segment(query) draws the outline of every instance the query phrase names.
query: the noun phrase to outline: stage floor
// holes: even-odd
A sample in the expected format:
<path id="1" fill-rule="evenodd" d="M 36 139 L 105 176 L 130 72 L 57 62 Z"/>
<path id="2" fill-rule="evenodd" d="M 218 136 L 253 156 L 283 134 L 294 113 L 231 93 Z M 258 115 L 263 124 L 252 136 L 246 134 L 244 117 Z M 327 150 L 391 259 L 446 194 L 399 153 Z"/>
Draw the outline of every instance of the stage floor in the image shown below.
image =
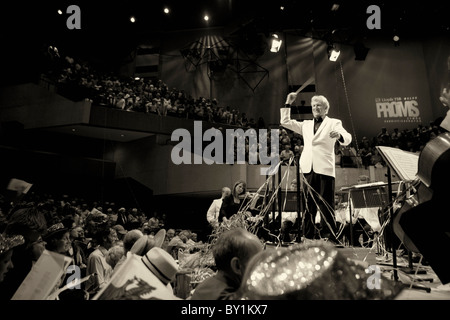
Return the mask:
<path id="1" fill-rule="evenodd" d="M 450 284 L 443 285 L 435 273 L 430 266 L 417 263 L 412 263 L 412 269 L 410 265 L 407 255 L 398 254 L 397 258 L 397 280 L 406 285 L 401 292 L 394 300 L 450 300 Z M 375 265 L 379 266 L 384 276 L 390 279 L 395 279 L 394 267 L 392 253 L 383 254 L 377 253 L 375 248 L 343 247 L 338 250 L 348 258 L 355 260 L 366 266 Z"/>

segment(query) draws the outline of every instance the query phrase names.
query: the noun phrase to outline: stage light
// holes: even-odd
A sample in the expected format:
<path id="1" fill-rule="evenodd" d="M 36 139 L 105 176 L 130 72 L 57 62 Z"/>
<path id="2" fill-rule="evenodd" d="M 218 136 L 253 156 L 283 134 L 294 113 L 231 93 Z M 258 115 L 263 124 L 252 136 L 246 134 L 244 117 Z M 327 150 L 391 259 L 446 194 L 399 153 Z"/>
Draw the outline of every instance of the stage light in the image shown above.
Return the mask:
<path id="1" fill-rule="evenodd" d="M 205 21 L 208 21 L 209 20 L 209 16 L 207 15 L 205 15 L 204 18 Z"/>
<path id="2" fill-rule="evenodd" d="M 327 48 L 328 54 L 328 56 L 329 60 L 334 62 L 337 61 L 338 58 L 340 54 L 340 50 L 338 50 L 332 45 L 328 45 L 328 50 Z"/>
<path id="3" fill-rule="evenodd" d="M 272 42 L 270 51 L 275 53 L 279 51 L 282 43 L 282 42 L 281 38 L 280 40 L 277 34 L 273 34 L 272 38 Z"/>
<path id="4" fill-rule="evenodd" d="M 167 8 L 164 8 L 164 13 L 167 14 L 170 12 L 169 8 L 165 7 Z"/>
<path id="5" fill-rule="evenodd" d="M 130 20 L 133 24 L 136 20 L 134 16 L 131 16 L 130 19 Z"/>

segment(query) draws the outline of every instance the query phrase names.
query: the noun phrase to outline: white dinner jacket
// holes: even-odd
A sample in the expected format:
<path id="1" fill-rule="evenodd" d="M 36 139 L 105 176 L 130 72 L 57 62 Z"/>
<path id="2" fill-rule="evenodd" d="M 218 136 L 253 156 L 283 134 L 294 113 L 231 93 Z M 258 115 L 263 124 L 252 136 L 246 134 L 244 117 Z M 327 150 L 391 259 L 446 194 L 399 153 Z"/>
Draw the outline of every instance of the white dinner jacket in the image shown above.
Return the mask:
<path id="1" fill-rule="evenodd" d="M 325 116 L 322 123 L 314 135 L 314 120 L 310 120 L 298 121 L 290 118 L 290 108 L 280 108 L 280 122 L 282 126 L 286 128 L 302 135 L 304 142 L 304 148 L 300 158 L 300 168 L 304 174 L 308 173 L 312 170 L 316 173 L 335 177 L 335 143 L 337 139 L 329 136 L 330 132 L 334 130 L 340 133 L 344 141 L 339 143 L 344 146 L 350 145 L 353 136 L 343 128 L 341 120 Z"/>

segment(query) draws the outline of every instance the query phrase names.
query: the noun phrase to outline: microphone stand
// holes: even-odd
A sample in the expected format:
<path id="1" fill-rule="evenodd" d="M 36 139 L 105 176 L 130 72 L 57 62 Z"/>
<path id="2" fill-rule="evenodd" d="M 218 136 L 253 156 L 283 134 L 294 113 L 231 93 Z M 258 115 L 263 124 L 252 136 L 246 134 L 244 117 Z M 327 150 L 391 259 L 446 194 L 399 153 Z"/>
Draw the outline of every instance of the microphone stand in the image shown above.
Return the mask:
<path id="1" fill-rule="evenodd" d="M 295 157 L 296 171 L 297 187 L 296 185 L 297 205 L 297 211 L 298 231 L 297 242 L 302 242 L 302 239 L 304 234 L 303 225 L 304 227 L 303 218 L 304 217 L 303 210 L 303 203 L 301 198 L 302 182 L 300 172 L 300 165 L 299 163 L 300 155 L 299 155 Z"/>

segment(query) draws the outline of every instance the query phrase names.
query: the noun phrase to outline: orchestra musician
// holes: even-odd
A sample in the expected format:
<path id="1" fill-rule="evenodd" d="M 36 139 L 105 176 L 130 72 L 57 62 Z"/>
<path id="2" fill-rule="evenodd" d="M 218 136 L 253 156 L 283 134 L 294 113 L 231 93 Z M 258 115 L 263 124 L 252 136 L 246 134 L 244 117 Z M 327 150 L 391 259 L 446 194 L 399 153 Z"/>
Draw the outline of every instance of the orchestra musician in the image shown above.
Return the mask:
<path id="1" fill-rule="evenodd" d="M 409 249 L 417 250 L 429 264 L 444 285 L 450 283 L 450 211 L 447 199 L 450 192 L 450 121 L 450 110 L 441 123 L 442 133 L 427 143 L 419 155 L 418 174 L 421 184 L 417 187 L 414 195 L 416 204 L 407 206 L 398 220 L 399 227 L 405 234 L 405 239 L 410 242 L 409 248 L 407 242 L 405 246 Z M 450 107 L 450 89 L 443 89 L 440 100 L 445 106 Z"/>
<path id="2" fill-rule="evenodd" d="M 242 180 L 238 180 L 234 184 L 230 194 L 224 197 L 223 200 L 218 219 L 219 223 L 227 221 L 241 210 L 245 208 L 248 201 L 255 202 L 259 196 L 258 194 L 251 193 L 247 191 L 247 186 L 246 182 Z M 256 209 L 250 205 L 248 209 L 249 209 L 248 216 L 252 216 L 251 210 Z"/>

